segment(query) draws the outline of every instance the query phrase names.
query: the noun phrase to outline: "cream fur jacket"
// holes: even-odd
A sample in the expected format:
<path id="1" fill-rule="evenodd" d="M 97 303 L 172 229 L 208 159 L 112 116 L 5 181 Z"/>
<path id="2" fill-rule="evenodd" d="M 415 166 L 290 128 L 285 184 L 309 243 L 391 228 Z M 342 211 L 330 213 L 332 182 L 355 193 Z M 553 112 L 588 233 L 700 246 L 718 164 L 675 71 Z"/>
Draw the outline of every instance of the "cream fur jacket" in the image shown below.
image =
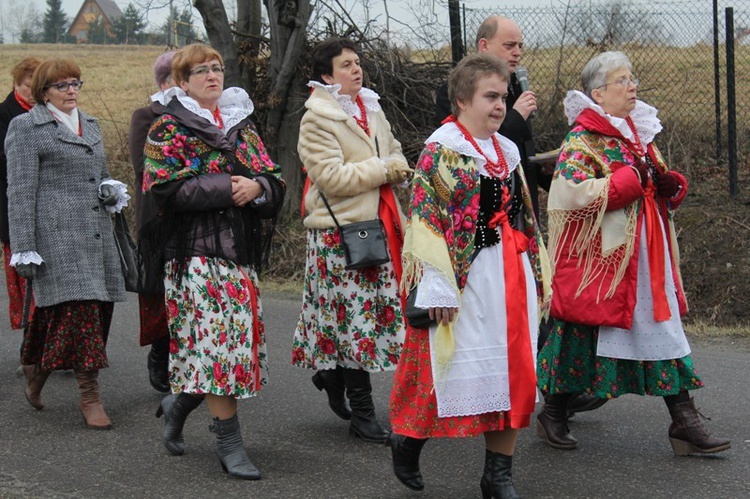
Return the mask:
<path id="1" fill-rule="evenodd" d="M 307 109 L 301 121 L 298 152 L 311 182 L 304 201 L 307 215 L 303 221 L 307 228 L 320 229 L 333 228 L 335 225 L 320 196 L 320 190 L 324 193 L 339 223 L 344 224 L 374 219 L 378 217 L 379 187 L 386 182 L 386 166 L 395 161 L 406 163 L 400 144 L 394 137 L 382 109 L 375 112 L 368 110 L 370 137 L 363 131 L 351 116 L 347 114 L 333 96 L 322 88 L 315 88 L 305 105 Z M 399 211 L 403 224 L 405 220 L 399 205 Z"/>

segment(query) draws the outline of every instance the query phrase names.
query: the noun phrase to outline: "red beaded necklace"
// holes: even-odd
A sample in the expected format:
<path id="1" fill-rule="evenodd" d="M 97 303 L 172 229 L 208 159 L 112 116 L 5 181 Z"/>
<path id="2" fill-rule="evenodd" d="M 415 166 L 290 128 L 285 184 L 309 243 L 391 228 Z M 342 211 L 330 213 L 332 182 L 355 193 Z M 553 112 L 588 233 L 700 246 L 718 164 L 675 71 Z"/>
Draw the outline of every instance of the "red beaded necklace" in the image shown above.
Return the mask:
<path id="1" fill-rule="evenodd" d="M 355 120 L 362 130 L 369 136 L 370 134 L 369 125 L 366 110 L 363 102 L 360 96 L 358 94 L 355 101 L 360 111 L 361 116 L 360 118 L 354 117 Z"/>
<path id="2" fill-rule="evenodd" d="M 629 127 L 633 134 L 633 140 L 630 141 L 633 147 L 633 151 L 641 158 L 646 156 L 646 151 L 642 143 L 636 128 L 630 116 L 626 116 L 626 121 Z"/>
<path id="3" fill-rule="evenodd" d="M 508 176 L 508 166 L 498 140 L 494 133 L 491 138 L 497 157 L 497 161 L 491 161 L 478 145 L 473 137 L 463 125 L 454 117 L 452 121 L 453 121 L 462 133 L 464 137 L 485 160 L 485 167 L 489 173 L 498 178 L 503 179 Z"/>
<path id="4" fill-rule="evenodd" d="M 216 122 L 219 129 L 223 129 L 224 128 L 224 124 L 220 113 L 219 107 L 217 106 L 213 113 L 213 117 Z"/>

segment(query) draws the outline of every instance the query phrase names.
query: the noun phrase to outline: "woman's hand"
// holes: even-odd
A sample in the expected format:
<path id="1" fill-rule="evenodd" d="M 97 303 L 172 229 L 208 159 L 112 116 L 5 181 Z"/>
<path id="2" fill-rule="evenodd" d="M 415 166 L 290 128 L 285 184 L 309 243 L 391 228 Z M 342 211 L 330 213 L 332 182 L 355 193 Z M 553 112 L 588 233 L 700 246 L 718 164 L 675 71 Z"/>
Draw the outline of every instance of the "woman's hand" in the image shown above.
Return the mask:
<path id="1" fill-rule="evenodd" d="M 530 91 L 526 91 L 521 94 L 516 101 L 513 107 L 526 121 L 531 113 L 537 110 L 536 97 L 534 93 Z"/>
<path id="2" fill-rule="evenodd" d="M 243 176 L 233 175 L 231 176 L 232 184 L 232 200 L 235 206 L 242 207 L 257 198 L 263 194 L 263 189 L 259 182 L 256 181 Z"/>
<path id="3" fill-rule="evenodd" d="M 439 323 L 441 322 L 445 325 L 447 325 L 454 320 L 456 315 L 458 311 L 458 308 L 452 307 L 431 307 L 429 310 L 430 319 L 437 321 Z"/>

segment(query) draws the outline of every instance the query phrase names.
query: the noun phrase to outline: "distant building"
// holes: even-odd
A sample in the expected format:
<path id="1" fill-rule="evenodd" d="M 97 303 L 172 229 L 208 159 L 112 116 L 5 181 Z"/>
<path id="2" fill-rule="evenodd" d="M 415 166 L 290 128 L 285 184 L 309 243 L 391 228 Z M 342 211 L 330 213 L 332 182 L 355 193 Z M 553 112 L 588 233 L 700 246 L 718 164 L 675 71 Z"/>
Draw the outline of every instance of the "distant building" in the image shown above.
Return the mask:
<path id="1" fill-rule="evenodd" d="M 89 30 L 92 25 L 101 25 L 109 37 L 114 38 L 115 34 L 113 28 L 114 24 L 123 14 L 121 10 L 114 0 L 84 0 L 83 4 L 79 10 L 70 26 L 68 33 L 70 39 L 76 39 L 77 43 L 87 43 L 89 39 Z"/>

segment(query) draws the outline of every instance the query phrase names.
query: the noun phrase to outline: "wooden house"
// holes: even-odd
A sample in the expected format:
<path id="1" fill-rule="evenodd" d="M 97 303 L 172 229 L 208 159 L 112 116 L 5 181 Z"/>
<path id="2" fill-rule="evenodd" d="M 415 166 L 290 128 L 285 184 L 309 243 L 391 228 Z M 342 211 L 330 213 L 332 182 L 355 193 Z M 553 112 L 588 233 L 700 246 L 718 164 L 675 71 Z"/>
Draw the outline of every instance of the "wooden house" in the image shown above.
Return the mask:
<path id="1" fill-rule="evenodd" d="M 84 0 L 83 4 L 79 10 L 69 28 L 68 35 L 71 39 L 75 38 L 78 43 L 88 43 L 89 29 L 91 25 L 101 22 L 104 29 L 109 36 L 114 38 L 114 24 L 123 14 L 120 8 L 114 0 Z"/>

